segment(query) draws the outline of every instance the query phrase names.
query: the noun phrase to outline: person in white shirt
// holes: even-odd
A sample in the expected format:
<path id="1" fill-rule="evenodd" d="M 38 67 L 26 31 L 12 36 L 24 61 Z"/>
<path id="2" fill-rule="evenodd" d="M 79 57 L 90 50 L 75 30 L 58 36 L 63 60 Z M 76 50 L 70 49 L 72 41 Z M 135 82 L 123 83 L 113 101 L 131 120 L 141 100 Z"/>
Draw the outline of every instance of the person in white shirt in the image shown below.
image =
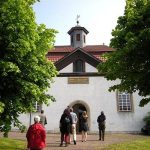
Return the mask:
<path id="1" fill-rule="evenodd" d="M 70 108 L 70 113 L 72 120 L 72 132 L 74 145 L 76 145 L 76 126 L 78 119 L 76 113 L 73 112 L 73 108 Z"/>
<path id="2" fill-rule="evenodd" d="M 41 110 L 41 114 L 39 115 L 40 119 L 40 123 L 44 126 L 43 127 L 47 124 L 47 118 L 45 114 L 44 116 L 44 110 Z"/>

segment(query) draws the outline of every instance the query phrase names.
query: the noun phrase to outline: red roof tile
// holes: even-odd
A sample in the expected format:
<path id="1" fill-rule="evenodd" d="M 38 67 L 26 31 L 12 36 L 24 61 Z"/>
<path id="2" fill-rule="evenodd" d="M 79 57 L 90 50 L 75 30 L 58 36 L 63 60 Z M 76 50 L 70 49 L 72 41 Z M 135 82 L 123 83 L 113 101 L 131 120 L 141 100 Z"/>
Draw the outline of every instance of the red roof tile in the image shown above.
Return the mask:
<path id="1" fill-rule="evenodd" d="M 71 51 L 75 50 L 75 48 L 71 46 L 67 46 L 68 45 L 64 46 L 55 46 L 55 48 L 51 50 L 48 51 L 48 53 L 47 58 L 52 61 L 55 62 L 62 58 L 63 57 L 68 53 L 73 52 Z M 105 45 L 89 45 L 82 48 L 82 49 L 87 52 L 88 52 L 97 58 L 104 62 L 105 60 L 105 58 L 104 58 L 100 55 L 106 52 L 110 52 L 115 50 L 114 49 L 109 47 Z"/>
<path id="2" fill-rule="evenodd" d="M 61 56 L 47 56 L 48 60 L 52 60 L 50 61 L 55 62 L 57 61 L 63 57 L 65 56 L 63 55 Z"/>
<path id="3" fill-rule="evenodd" d="M 55 46 L 54 49 L 49 50 L 48 52 L 70 52 L 74 50 L 75 48 L 71 46 Z"/>
<path id="4" fill-rule="evenodd" d="M 92 55 L 94 56 L 103 62 L 107 61 L 105 60 L 107 59 L 100 55 Z"/>
<path id="5" fill-rule="evenodd" d="M 104 52 L 110 51 L 114 51 L 114 49 L 109 47 L 105 45 L 88 45 L 84 47 L 83 46 L 83 50 L 85 50 L 87 52 L 101 52 L 106 51 Z M 51 53 L 58 52 L 70 52 L 74 50 L 75 48 L 71 46 L 55 46 L 55 48 L 51 50 L 47 51 Z"/>
<path id="6" fill-rule="evenodd" d="M 84 50 L 88 52 L 101 52 L 99 51 L 103 52 L 101 51 L 107 51 L 105 52 L 110 51 L 114 51 L 114 49 L 109 47 L 106 45 L 88 45 L 82 48 L 84 49 Z"/>

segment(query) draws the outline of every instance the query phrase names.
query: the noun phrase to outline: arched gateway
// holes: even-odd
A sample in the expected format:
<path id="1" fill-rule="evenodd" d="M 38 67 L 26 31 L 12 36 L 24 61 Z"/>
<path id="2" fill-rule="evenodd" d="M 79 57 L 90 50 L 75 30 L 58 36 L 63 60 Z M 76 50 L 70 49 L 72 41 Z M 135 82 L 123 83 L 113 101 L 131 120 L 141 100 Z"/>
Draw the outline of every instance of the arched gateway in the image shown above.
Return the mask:
<path id="1" fill-rule="evenodd" d="M 88 106 L 86 104 L 75 102 L 77 103 L 75 103 L 71 105 L 70 105 L 73 109 L 75 113 L 76 113 L 78 118 L 77 127 L 77 133 L 81 132 L 81 123 L 80 119 L 83 111 L 87 111 L 88 116 L 89 116 L 88 120 L 88 124 L 89 126 L 90 116 Z"/>

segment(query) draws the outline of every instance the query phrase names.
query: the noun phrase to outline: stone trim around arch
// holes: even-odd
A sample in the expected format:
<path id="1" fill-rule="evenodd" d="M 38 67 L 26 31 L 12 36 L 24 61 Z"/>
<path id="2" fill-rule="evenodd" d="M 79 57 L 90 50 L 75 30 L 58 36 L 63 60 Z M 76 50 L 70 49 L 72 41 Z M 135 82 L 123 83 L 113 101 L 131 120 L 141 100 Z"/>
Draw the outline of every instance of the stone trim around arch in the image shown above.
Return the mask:
<path id="1" fill-rule="evenodd" d="M 86 109 L 88 117 L 88 122 L 89 130 L 90 132 L 91 124 L 91 118 L 90 107 L 89 106 L 85 101 L 81 100 L 74 100 L 73 102 L 68 105 L 71 107 L 72 107 L 76 105 L 83 105 Z"/>

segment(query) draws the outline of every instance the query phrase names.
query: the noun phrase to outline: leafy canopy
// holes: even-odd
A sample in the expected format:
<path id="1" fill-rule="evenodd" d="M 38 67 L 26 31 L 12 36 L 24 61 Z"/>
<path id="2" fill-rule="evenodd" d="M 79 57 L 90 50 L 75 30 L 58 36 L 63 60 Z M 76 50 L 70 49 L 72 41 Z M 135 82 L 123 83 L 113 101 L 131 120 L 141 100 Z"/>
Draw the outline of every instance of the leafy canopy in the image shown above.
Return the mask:
<path id="1" fill-rule="evenodd" d="M 49 104 L 49 100 L 54 101 L 54 97 L 45 93 L 50 86 L 53 81 L 53 77 L 57 75 L 56 69 L 53 63 L 47 60 L 46 55 L 49 48 L 53 47 L 54 43 L 55 34 L 58 33 L 53 29 L 47 29 L 44 24 L 38 25 L 35 21 L 35 15 L 32 6 L 37 0 L 4 0 L 0 2 L 0 64 L 0 130 L 4 132 L 6 136 L 11 127 L 12 122 L 16 127 L 22 128 L 22 123 L 18 120 L 19 114 L 34 111 L 34 106 L 35 102 L 41 103 Z"/>
<path id="2" fill-rule="evenodd" d="M 116 51 L 112 53 L 107 55 L 108 60 L 104 63 L 99 65 L 98 68 L 99 72 L 104 73 L 105 73 L 105 77 L 109 80 L 113 80 L 120 79 L 120 83 L 115 85 L 109 88 L 111 89 L 108 90 L 115 90 L 117 89 L 121 91 L 126 91 L 131 93 L 137 91 L 138 91 L 138 93 L 141 97 L 140 106 L 143 106 L 150 102 L 150 0 L 126 0 L 126 5 L 124 13 L 124 15 L 119 17 L 118 20 L 116 28 L 112 31 L 112 35 L 113 37 L 111 40 L 110 46 L 115 49 L 116 49 Z"/>
<path id="3" fill-rule="evenodd" d="M 150 127 L 150 112 L 148 112 L 148 113 L 143 119 L 143 121 L 147 124 L 145 125 L 149 125 Z"/>

